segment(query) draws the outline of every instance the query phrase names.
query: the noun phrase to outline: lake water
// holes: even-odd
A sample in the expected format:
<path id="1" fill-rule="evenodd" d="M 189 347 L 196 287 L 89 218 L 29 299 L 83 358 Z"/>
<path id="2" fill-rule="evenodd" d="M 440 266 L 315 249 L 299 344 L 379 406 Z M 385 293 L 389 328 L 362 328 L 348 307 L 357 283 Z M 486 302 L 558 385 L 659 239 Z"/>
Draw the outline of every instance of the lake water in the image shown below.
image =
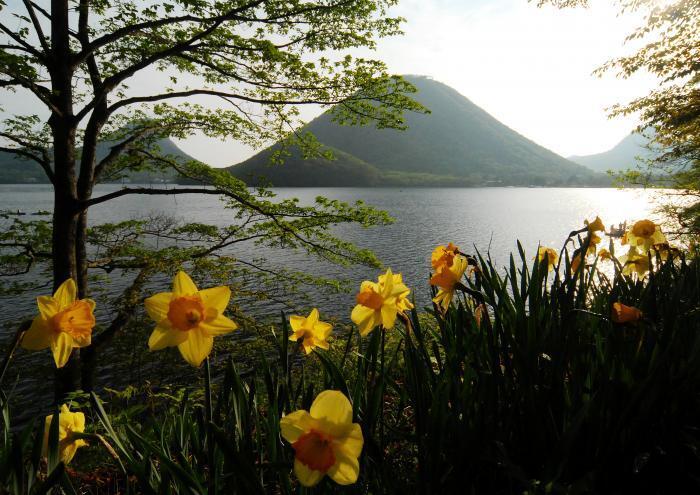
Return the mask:
<path id="1" fill-rule="evenodd" d="M 516 252 L 516 238 L 521 241 L 529 257 L 533 257 L 538 244 L 560 248 L 569 232 L 583 226 L 583 220 L 599 215 L 607 226 L 654 216 L 655 194 L 649 191 L 587 188 L 479 188 L 469 189 L 421 188 L 411 189 L 389 188 L 278 188 L 273 191 L 281 198 L 297 197 L 304 204 L 309 204 L 319 195 L 348 202 L 359 200 L 389 212 L 396 222 L 391 225 L 366 229 L 343 225 L 333 231 L 339 236 L 375 252 L 384 265 L 403 275 L 407 285 L 413 289 L 420 306 L 429 303 L 428 283 L 430 253 L 436 245 L 453 242 L 466 252 L 473 252 L 475 248 L 490 254 L 497 264 L 506 265 L 510 252 Z M 91 209 L 90 223 L 113 222 L 158 213 L 173 216 L 184 221 L 210 223 L 222 226 L 231 223 L 232 215 L 216 196 L 182 195 L 178 196 L 126 196 Z M 304 271 L 313 275 L 349 279 L 355 288 L 362 279 L 376 278 L 378 271 L 367 267 L 341 267 L 313 259 L 301 252 L 284 252 L 247 245 L 236 247 L 236 254 L 243 259 L 267 256 L 270 267 L 284 267 Z M 28 213 L 52 209 L 52 193 L 47 185 L 0 185 L 0 210 L 20 210 Z M 1 299 L 0 325 L 4 334 L 0 342 L 6 345 L 19 319 L 32 316 L 36 310 L 33 295 Z M 354 293 L 336 294 L 317 290 L 310 297 L 323 314 L 347 321 L 354 302 Z M 150 363 L 127 361 L 116 368 L 111 364 L 100 371 L 101 382 L 109 383 L 117 373 L 125 374 L 120 381 L 140 380 L 142 367 L 159 366 L 155 361 Z M 46 387 L 46 370 L 22 380 L 19 391 Z M 123 277 L 114 276 L 100 287 L 110 294 L 118 294 L 126 282 Z M 252 307 L 253 312 L 260 315 L 275 314 L 280 306 L 267 302 Z M 17 359 L 26 369 L 39 358 L 20 351 Z M 159 279 L 152 283 L 150 289 L 158 291 L 167 289 L 170 281 Z M 104 185 L 97 188 L 95 196 L 118 189 L 120 185 Z M 132 345 L 144 345 L 138 338 Z M 48 356 L 40 356 L 48 363 Z"/>
<path id="2" fill-rule="evenodd" d="M 624 190 L 591 188 L 412 188 L 276 188 L 278 198 L 298 197 L 302 204 L 310 204 L 319 195 L 348 202 L 359 200 L 389 212 L 396 221 L 391 225 L 367 229 L 345 225 L 333 230 L 337 235 L 376 253 L 384 265 L 403 275 L 408 286 L 414 288 L 419 302 L 427 302 L 427 283 L 430 254 L 435 245 L 453 242 L 466 252 L 490 253 L 496 263 L 506 265 L 510 252 L 516 252 L 516 239 L 520 240 L 528 255 L 534 256 L 538 244 L 560 248 L 568 233 L 583 226 L 583 220 L 599 215 L 607 226 L 653 216 L 655 193 L 637 189 Z M 185 195 L 173 196 L 125 196 L 90 209 L 90 224 L 113 222 L 156 214 L 165 214 L 187 222 L 201 222 L 223 226 L 232 223 L 232 215 L 216 196 Z M 314 275 L 347 279 L 356 282 L 376 276 L 377 270 L 364 267 L 342 267 L 312 258 L 302 252 L 278 251 L 249 245 L 237 246 L 235 253 L 243 260 L 266 256 L 270 266 L 301 270 Z M 52 209 L 52 193 L 47 185 L 0 185 L 0 210 L 20 210 L 28 213 Z M 342 317 L 354 300 L 352 294 L 338 295 L 318 294 L 317 300 L 321 308 Z M 20 318 L 26 306 L 16 300 L 2 318 Z M 118 277 L 100 288 L 116 293 L 124 286 L 125 280 Z M 97 188 L 95 195 L 117 190 L 120 185 L 104 185 Z M 33 313 L 33 301 L 28 308 Z M 257 312 L 267 312 L 263 306 Z"/>

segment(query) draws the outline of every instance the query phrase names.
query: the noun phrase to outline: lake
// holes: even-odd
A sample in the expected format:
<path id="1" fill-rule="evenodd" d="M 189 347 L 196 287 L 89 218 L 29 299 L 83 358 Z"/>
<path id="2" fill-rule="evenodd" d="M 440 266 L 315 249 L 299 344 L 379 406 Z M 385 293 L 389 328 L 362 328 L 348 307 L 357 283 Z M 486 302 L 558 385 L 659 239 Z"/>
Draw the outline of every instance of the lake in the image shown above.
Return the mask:
<path id="1" fill-rule="evenodd" d="M 319 195 L 348 202 L 359 200 L 389 212 L 396 222 L 391 225 L 365 229 L 354 226 L 341 226 L 333 231 L 339 236 L 376 253 L 384 265 L 403 275 L 408 286 L 415 288 L 419 302 L 427 302 L 427 283 L 430 254 L 436 245 L 454 242 L 466 252 L 490 253 L 496 263 L 506 265 L 510 252 L 516 252 L 516 239 L 520 240 L 528 255 L 534 256 L 538 244 L 560 248 L 568 232 L 583 227 L 583 220 L 599 215 L 607 226 L 653 216 L 655 192 L 637 189 L 563 188 L 412 188 L 278 188 L 273 191 L 281 198 L 297 197 L 302 204 L 310 204 Z M 123 197 L 91 208 L 90 224 L 112 222 L 163 213 L 188 222 L 202 222 L 223 226 L 232 222 L 232 215 L 215 196 L 186 195 L 170 196 L 142 196 Z M 264 256 L 270 259 L 270 266 L 301 270 L 314 275 L 349 279 L 354 282 L 376 277 L 376 270 L 363 267 L 342 267 L 311 258 L 303 252 L 280 251 L 245 245 L 236 247 L 235 253 L 243 259 Z M 28 213 L 52 209 L 52 192 L 46 185 L 0 185 L 0 210 L 20 210 Z M 353 295 L 320 295 L 320 307 L 341 317 L 353 301 Z M 26 305 L 16 300 L 3 318 L 18 318 Z M 103 185 L 96 189 L 95 196 L 119 189 L 120 185 Z M 103 286 L 109 292 L 118 292 L 125 282 L 118 277 L 113 286 Z M 28 308 L 33 313 L 33 301 Z M 23 216 L 25 220 L 37 217 Z M 257 308 L 265 314 L 265 308 Z"/>
<path id="2" fill-rule="evenodd" d="M 318 195 L 349 202 L 359 200 L 389 212 L 396 222 L 391 225 L 366 229 L 346 225 L 334 230 L 336 234 L 363 247 L 373 250 L 385 265 L 402 274 L 407 285 L 413 289 L 419 305 L 429 304 L 428 278 L 430 254 L 436 245 L 452 242 L 468 253 L 477 248 L 483 253 L 489 253 L 498 265 L 506 265 L 510 252 L 516 252 L 516 238 L 521 241 L 529 257 L 534 257 L 538 244 L 560 248 L 569 232 L 583 226 L 583 221 L 599 215 L 607 226 L 649 217 L 654 218 L 654 199 L 658 193 L 637 189 L 624 190 L 589 188 L 414 188 L 278 188 L 273 191 L 281 198 L 298 197 L 301 203 L 310 204 Z M 90 224 L 124 220 L 156 213 L 173 216 L 184 221 L 210 223 L 222 226 L 231 222 L 231 214 L 215 196 L 183 195 L 179 196 L 128 196 L 91 208 Z M 235 253 L 244 259 L 252 251 L 254 257 L 265 256 L 270 259 L 269 266 L 301 270 L 313 275 L 349 279 L 356 288 L 363 279 L 376 278 L 378 271 L 367 267 L 341 267 L 310 258 L 304 253 L 285 252 L 248 245 L 237 247 Z M 114 360 L 100 370 L 98 383 L 111 383 L 118 374 L 120 383 L 139 382 L 160 366 L 157 360 L 134 350 L 145 346 L 143 336 L 125 342 L 120 352 L 129 354 L 129 359 Z M 52 209 L 52 193 L 48 185 L 0 185 L 0 210 L 20 210 L 28 213 Z M 34 295 L 0 299 L 3 309 L 0 318 L 3 333 L 2 344 L 7 345 L 19 319 L 32 316 L 36 311 Z M 32 372 L 22 379 L 17 391 L 20 396 L 37 388 L 46 389 L 49 359 L 47 354 L 19 352 L 16 364 L 23 369 L 33 368 L 36 362 L 41 362 L 40 371 Z M 355 298 L 354 293 L 329 293 L 325 291 L 311 291 L 311 299 L 324 315 L 347 321 Z M 113 276 L 99 287 L 112 295 L 118 294 L 126 282 L 123 277 Z M 278 314 L 279 305 L 267 301 L 246 308 L 258 315 Z M 156 279 L 148 289 L 155 291 L 167 290 L 170 280 Z M 103 185 L 96 188 L 95 195 L 117 190 L 121 185 Z M 19 218 L 26 220 L 36 218 L 28 215 Z M 106 319 L 104 312 L 98 319 Z"/>

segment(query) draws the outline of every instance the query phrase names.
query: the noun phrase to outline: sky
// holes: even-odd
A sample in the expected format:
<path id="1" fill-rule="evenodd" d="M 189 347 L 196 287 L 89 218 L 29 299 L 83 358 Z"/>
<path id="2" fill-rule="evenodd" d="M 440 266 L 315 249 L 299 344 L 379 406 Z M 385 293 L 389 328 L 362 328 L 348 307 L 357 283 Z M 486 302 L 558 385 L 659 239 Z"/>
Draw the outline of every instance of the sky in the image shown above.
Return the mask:
<path id="1" fill-rule="evenodd" d="M 406 18 L 403 36 L 380 40 L 376 53 L 357 52 L 353 55 L 370 55 L 385 61 L 391 73 L 427 75 L 452 87 L 508 126 L 539 144 L 564 156 L 595 154 L 610 149 L 634 129 L 637 123 L 635 117 L 608 119 L 606 108 L 644 94 L 656 84 L 649 76 L 636 76 L 629 80 L 618 79 L 612 74 L 599 78 L 591 73 L 611 57 L 631 52 L 634 47 L 624 45 L 624 39 L 640 21 L 639 17 L 618 15 L 618 11 L 611 0 L 591 0 L 590 8 L 561 10 L 550 7 L 539 8 L 527 0 L 401 0 L 391 13 Z M 197 136 L 178 143 L 182 149 L 198 159 L 215 166 L 229 166 L 252 156 L 257 151 L 237 143 L 223 142 Z M 28 102 L 18 95 L 1 94 L 0 103 L 8 112 L 27 112 Z M 309 121 L 320 113 L 322 109 L 305 107 L 301 115 Z M 159 87 L 159 80 L 150 76 L 136 85 Z"/>
<path id="2" fill-rule="evenodd" d="M 590 8 L 561 10 L 550 7 L 539 8 L 526 0 L 401 0 L 391 13 L 406 18 L 403 36 L 381 40 L 374 56 L 386 62 L 391 73 L 427 75 L 454 88 L 508 126 L 536 142 L 564 156 L 595 154 L 610 149 L 634 129 L 637 123 L 636 117 L 609 119 L 606 108 L 644 94 L 653 87 L 654 81 L 645 76 L 622 81 L 611 74 L 602 78 L 592 75 L 593 71 L 613 56 L 628 53 L 633 47 L 624 45 L 624 39 L 640 21 L 638 17 L 620 17 L 611 0 L 592 0 Z M 195 137 L 180 146 L 198 158 L 216 165 L 230 165 L 251 156 L 255 150 Z M 319 114 L 321 109 L 305 109 L 303 116 L 308 120 Z"/>

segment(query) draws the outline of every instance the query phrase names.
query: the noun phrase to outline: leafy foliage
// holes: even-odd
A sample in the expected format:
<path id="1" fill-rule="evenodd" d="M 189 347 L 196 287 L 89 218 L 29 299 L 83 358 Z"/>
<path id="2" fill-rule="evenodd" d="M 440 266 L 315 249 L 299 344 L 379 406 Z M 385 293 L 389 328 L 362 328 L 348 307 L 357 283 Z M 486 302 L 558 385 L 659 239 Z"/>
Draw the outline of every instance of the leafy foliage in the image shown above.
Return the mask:
<path id="1" fill-rule="evenodd" d="M 84 408 L 92 413 L 93 426 L 105 439 L 77 453 L 77 474 L 88 459 L 116 474 L 115 488 L 127 493 L 270 493 L 304 493 L 291 474 L 294 451 L 280 438 L 280 416 L 309 406 L 320 390 L 337 389 L 352 400 L 354 421 L 360 424 L 365 438 L 358 484 L 340 488 L 327 479 L 314 490 L 320 493 L 540 493 L 692 493 L 698 489 L 698 433 L 700 370 L 700 338 L 697 334 L 700 266 L 686 255 L 652 260 L 652 272 L 644 279 L 622 275 L 619 263 L 601 270 L 602 259 L 572 271 L 567 248 L 552 271 L 536 259 L 533 263 L 521 248 L 503 273 L 485 256 L 470 257 L 473 274 L 464 279 L 459 298 L 445 313 L 435 307 L 426 313 L 413 312 L 402 320 L 404 328 L 391 331 L 376 330 L 364 339 L 353 329 L 335 335 L 330 351 L 318 351 L 306 358 L 298 344 L 290 343 L 286 319 L 247 351 L 252 360 L 249 366 L 228 362 L 221 377 L 204 370 L 205 394 L 196 383 L 182 393 L 144 394 L 133 387 L 102 402 L 95 394 Z M 617 301 L 641 309 L 642 320 L 617 324 L 610 311 Z M 585 250 L 571 236 L 566 246 Z M 1 456 L 0 471 L 12 460 Z"/>

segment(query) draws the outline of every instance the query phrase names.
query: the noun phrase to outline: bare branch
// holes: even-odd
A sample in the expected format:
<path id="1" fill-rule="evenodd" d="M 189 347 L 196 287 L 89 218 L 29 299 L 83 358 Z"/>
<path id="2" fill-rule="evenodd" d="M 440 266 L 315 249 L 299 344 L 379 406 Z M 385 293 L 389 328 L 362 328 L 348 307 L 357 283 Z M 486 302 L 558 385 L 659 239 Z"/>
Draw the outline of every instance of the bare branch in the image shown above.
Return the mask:
<path id="1" fill-rule="evenodd" d="M 31 0 L 23 0 L 23 2 L 36 32 L 37 37 L 46 55 L 50 52 L 50 48 L 46 40 L 44 33 L 33 6 Z"/>
<path id="2" fill-rule="evenodd" d="M 302 99 L 296 100 L 279 100 L 258 98 L 254 98 L 243 95 L 221 91 L 202 89 L 191 90 L 154 95 L 128 98 L 117 102 L 109 107 L 110 114 L 122 107 L 135 104 L 160 101 L 168 99 L 181 98 L 197 95 L 208 95 L 226 98 L 233 98 L 251 103 L 285 105 L 322 104 L 327 104 L 331 105 L 340 103 L 345 100 L 340 99 L 335 101 L 325 100 Z"/>
<path id="3" fill-rule="evenodd" d="M 203 187 L 197 187 L 195 188 L 154 189 L 152 188 L 125 188 L 100 196 L 87 200 L 82 203 L 82 208 L 85 209 L 101 203 L 127 195 L 132 195 L 136 194 L 143 195 L 168 195 L 191 194 L 223 195 L 224 193 L 216 189 L 210 189 Z"/>
<path id="4" fill-rule="evenodd" d="M 14 31 L 0 22 L 0 30 L 6 34 L 16 42 L 20 44 L 26 51 L 41 60 L 45 60 L 44 55 L 33 46 L 27 42 Z"/>

